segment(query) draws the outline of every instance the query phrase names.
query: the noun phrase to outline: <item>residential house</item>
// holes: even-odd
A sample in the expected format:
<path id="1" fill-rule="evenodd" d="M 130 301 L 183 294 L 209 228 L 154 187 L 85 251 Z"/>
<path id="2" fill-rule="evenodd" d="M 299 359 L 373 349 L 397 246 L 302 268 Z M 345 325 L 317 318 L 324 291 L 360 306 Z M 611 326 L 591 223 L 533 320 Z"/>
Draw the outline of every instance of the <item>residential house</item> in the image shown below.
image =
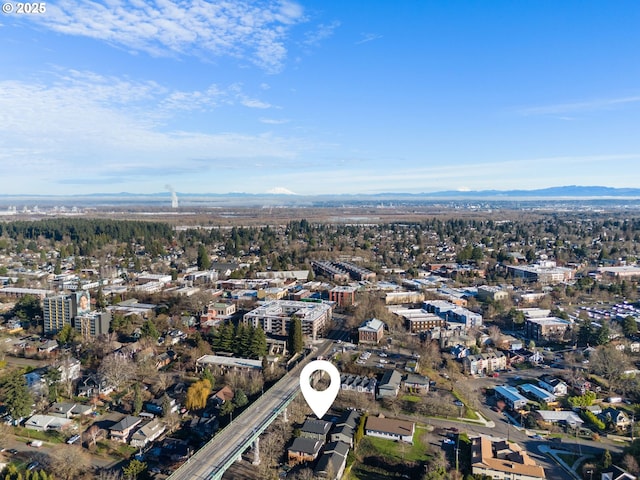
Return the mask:
<path id="1" fill-rule="evenodd" d="M 304 423 L 300 431 L 300 435 L 301 437 L 319 440 L 324 444 L 327 440 L 327 436 L 332 426 L 332 423 L 327 421 L 321 420 L 319 419 L 307 418 Z"/>
<path id="2" fill-rule="evenodd" d="M 134 432 L 131 438 L 130 445 L 138 448 L 142 448 L 154 441 L 166 430 L 166 426 L 157 418 L 147 423 Z"/>
<path id="3" fill-rule="evenodd" d="M 315 438 L 301 437 L 294 438 L 293 444 L 288 449 L 288 461 L 289 465 L 296 465 L 301 463 L 314 461 L 317 457 L 324 443 L 323 441 Z"/>
<path id="4" fill-rule="evenodd" d="M 557 378 L 550 376 L 542 376 L 538 382 L 539 386 L 558 397 L 567 395 L 568 391 L 568 385 L 563 381 Z"/>
<path id="5" fill-rule="evenodd" d="M 142 418 L 134 416 L 126 416 L 120 421 L 115 424 L 109 428 L 109 434 L 111 439 L 120 442 L 127 443 L 129 437 L 133 430 L 142 422 Z"/>
<path id="6" fill-rule="evenodd" d="M 581 426 L 584 422 L 575 412 L 563 410 L 559 411 L 547 410 L 537 410 L 532 413 L 537 414 L 541 421 L 551 424 L 562 423 L 574 428 Z"/>
<path id="7" fill-rule="evenodd" d="M 368 417 L 365 426 L 365 435 L 406 442 L 412 444 L 415 431 L 415 424 L 412 422 L 402 420 L 380 417 Z"/>
<path id="8" fill-rule="evenodd" d="M 404 389 L 412 393 L 425 394 L 429 391 L 430 381 L 428 377 L 416 374 L 411 373 L 406 376 L 404 383 Z"/>
<path id="9" fill-rule="evenodd" d="M 612 424 L 615 428 L 620 429 L 626 429 L 631 425 L 631 421 L 627 414 L 623 411 L 610 407 L 603 410 L 598 417 L 603 421 L 608 424 Z"/>
<path id="10" fill-rule="evenodd" d="M 66 418 L 62 418 L 58 416 L 35 414 L 25 421 L 24 427 L 28 429 L 40 431 L 46 431 L 50 430 L 61 431 L 68 428 L 73 424 L 72 420 Z"/>
<path id="11" fill-rule="evenodd" d="M 361 393 L 368 394 L 373 396 L 375 393 L 377 382 L 376 378 L 362 377 L 364 376 L 346 375 L 346 374 L 341 376 L 341 389 Z"/>
<path id="12" fill-rule="evenodd" d="M 601 474 L 601 480 L 636 480 L 637 476 L 633 475 L 630 473 L 617 466 L 614 465 L 604 470 Z"/>
<path id="13" fill-rule="evenodd" d="M 327 445 L 314 471 L 316 477 L 331 480 L 337 480 L 342 478 L 345 468 L 350 445 L 338 441 L 330 443 Z"/>
<path id="14" fill-rule="evenodd" d="M 537 480 L 546 479 L 544 469 L 540 466 L 518 445 L 504 440 L 494 441 L 487 437 L 477 437 L 472 439 L 472 454 L 471 463 L 473 475 L 484 475 L 497 480 Z"/>
<path id="15" fill-rule="evenodd" d="M 329 442 L 342 442 L 349 445 L 349 446 L 353 446 L 353 439 L 355 431 L 351 426 L 345 424 L 343 425 L 338 425 L 334 427 L 330 434 Z"/>
<path id="16" fill-rule="evenodd" d="M 395 370 L 387 370 L 384 375 L 378 387 L 378 392 L 377 399 L 382 399 L 387 398 L 392 399 L 396 398 L 400 389 L 402 378 L 401 374 Z"/>
<path id="17" fill-rule="evenodd" d="M 89 398 L 102 395 L 107 395 L 114 391 L 114 387 L 108 383 L 106 379 L 96 374 L 90 374 L 79 381 L 78 386 L 78 396 L 84 396 Z"/>
<path id="18" fill-rule="evenodd" d="M 369 343 L 378 344 L 382 340 L 384 333 L 384 324 L 380 319 L 372 318 L 362 323 L 358 330 L 358 335 L 359 343 Z"/>

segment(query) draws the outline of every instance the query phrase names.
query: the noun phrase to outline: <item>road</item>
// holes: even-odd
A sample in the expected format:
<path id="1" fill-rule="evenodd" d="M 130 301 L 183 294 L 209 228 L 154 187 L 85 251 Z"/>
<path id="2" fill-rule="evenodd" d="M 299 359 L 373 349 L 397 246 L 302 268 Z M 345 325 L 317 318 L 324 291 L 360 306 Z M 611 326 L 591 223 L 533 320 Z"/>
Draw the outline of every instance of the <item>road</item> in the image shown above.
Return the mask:
<path id="1" fill-rule="evenodd" d="M 316 356 L 325 355 L 333 344 L 329 341 L 322 342 L 317 351 L 308 356 L 265 393 L 239 416 L 228 426 L 219 432 L 203 447 L 197 452 L 182 466 L 171 475 L 168 479 L 179 480 L 206 479 L 219 479 L 229 465 L 235 461 L 242 453 L 268 426 L 280 413 L 284 406 L 288 405 L 299 392 L 299 374 L 303 366 Z"/>

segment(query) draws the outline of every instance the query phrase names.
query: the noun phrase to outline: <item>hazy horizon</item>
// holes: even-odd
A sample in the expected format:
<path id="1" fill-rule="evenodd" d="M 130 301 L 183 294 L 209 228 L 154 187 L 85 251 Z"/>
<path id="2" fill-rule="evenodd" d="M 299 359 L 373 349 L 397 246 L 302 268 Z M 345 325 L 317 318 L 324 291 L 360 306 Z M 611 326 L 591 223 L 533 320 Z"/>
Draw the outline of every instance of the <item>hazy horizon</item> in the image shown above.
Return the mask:
<path id="1" fill-rule="evenodd" d="M 540 189 L 560 185 L 603 185 L 620 188 L 633 187 L 640 176 L 640 86 L 636 46 L 640 41 L 638 2 L 564 2 L 548 4 L 503 1 L 472 3 L 406 1 L 402 2 L 237 1 L 226 3 L 191 0 L 148 4 L 144 2 L 67 0 L 47 3 L 45 13 L 28 15 L 4 14 L 0 20 L 0 37 L 6 47 L 0 51 L 0 175 L 3 195 L 54 195 L 178 192 L 182 194 L 225 193 L 322 195 Z"/>

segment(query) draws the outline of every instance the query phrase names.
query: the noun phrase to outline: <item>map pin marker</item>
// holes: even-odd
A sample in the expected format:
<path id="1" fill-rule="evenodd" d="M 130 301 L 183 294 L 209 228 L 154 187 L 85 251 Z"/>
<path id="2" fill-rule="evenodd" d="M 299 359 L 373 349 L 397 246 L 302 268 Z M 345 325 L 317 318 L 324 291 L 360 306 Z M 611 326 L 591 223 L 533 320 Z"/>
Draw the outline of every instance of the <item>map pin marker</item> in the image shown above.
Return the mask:
<path id="1" fill-rule="evenodd" d="M 307 403 L 317 417 L 321 419 L 329 409 L 333 403 L 340 389 L 340 374 L 337 368 L 331 362 L 324 360 L 314 360 L 304 367 L 300 375 L 300 387 L 303 395 Z M 310 376 L 319 369 L 329 374 L 330 378 L 330 384 L 326 390 L 322 391 L 315 390 L 310 383 Z"/>

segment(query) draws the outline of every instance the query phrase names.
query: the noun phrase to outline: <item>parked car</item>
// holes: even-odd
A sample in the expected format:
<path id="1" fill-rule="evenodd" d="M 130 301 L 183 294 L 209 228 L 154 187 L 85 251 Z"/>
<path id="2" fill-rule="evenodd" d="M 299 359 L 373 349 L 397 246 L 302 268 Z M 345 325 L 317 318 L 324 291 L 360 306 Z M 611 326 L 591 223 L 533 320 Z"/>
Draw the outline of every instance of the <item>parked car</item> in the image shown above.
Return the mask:
<path id="1" fill-rule="evenodd" d="M 43 446 L 43 442 L 40 440 L 33 440 L 29 442 L 28 445 L 35 448 L 39 448 Z"/>

